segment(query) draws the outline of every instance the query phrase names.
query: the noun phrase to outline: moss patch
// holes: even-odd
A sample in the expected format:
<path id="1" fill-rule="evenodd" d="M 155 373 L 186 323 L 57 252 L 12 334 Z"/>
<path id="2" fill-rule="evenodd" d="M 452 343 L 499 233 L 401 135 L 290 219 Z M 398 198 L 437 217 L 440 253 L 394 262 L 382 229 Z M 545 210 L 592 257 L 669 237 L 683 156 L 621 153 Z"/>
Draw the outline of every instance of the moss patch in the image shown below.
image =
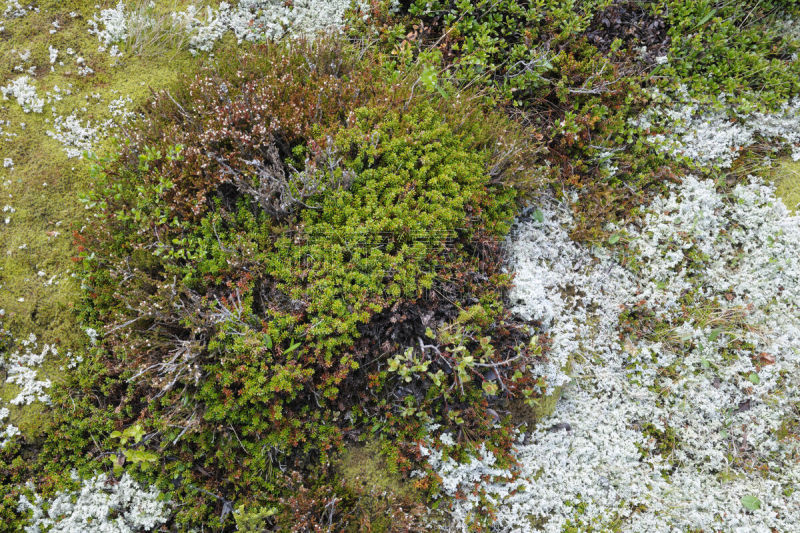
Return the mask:
<path id="1" fill-rule="evenodd" d="M 1 324 L 19 339 L 34 332 L 41 342 L 54 343 L 61 355 L 55 360 L 49 360 L 38 370 L 39 379 L 62 380 L 63 356 L 84 346 L 87 337 L 79 326 L 75 307 L 81 296 L 79 284 L 72 275 L 74 250 L 71 232 L 84 224 L 84 210 L 77 191 L 85 190 L 90 179 L 86 160 L 67 157 L 60 144 L 45 133 L 52 128 L 55 114 L 63 116 L 76 112 L 80 119 L 96 124 L 110 117 L 109 102 L 119 97 L 130 97 L 129 111 L 135 109 L 155 90 L 169 86 L 198 62 L 185 51 L 113 58 L 99 50 L 97 38 L 87 32 L 86 20 L 96 11 L 95 2 L 74 1 L 66 3 L 45 2 L 38 13 L 33 12 L 6 25 L 0 37 L 0 87 L 24 75 L 14 67 L 36 68 L 29 76 L 41 99 L 58 85 L 63 100 L 46 104 L 42 114 L 24 113 L 14 99 L 0 100 L 0 115 L 3 119 L 2 131 L 17 135 L 8 139 L 0 136 L 0 159 L 12 158 L 14 167 L 0 167 L 0 207 L 11 206 L 0 219 L 0 308 L 6 311 Z M 5 383 L 0 371 L 0 405 L 10 408 L 10 422 L 19 427 L 26 438 L 36 438 L 45 427 L 48 408 L 41 406 L 13 407 L 6 402 L 17 394 L 17 387 Z M 85 77 L 78 75 L 76 57 L 82 57 L 95 72 Z M 50 45 L 58 50 L 57 62 L 51 66 L 48 49 Z M 101 153 L 109 144 L 109 136 L 99 140 L 95 149 Z M 61 27 L 53 34 L 49 33 L 55 19 Z M 30 50 L 29 60 L 23 60 L 18 53 Z"/>
<path id="2" fill-rule="evenodd" d="M 338 461 L 337 468 L 341 475 L 344 484 L 351 492 L 358 493 L 366 492 L 381 493 L 391 492 L 405 499 L 421 501 L 420 494 L 409 483 L 405 482 L 397 471 L 396 467 L 392 467 L 381 453 L 380 444 L 376 441 L 370 441 L 363 445 L 355 445 L 347 447 Z"/>
<path id="3" fill-rule="evenodd" d="M 423 511 L 418 502 L 426 501 L 423 492 L 416 489 L 411 482 L 404 480 L 402 476 L 381 451 L 380 443 L 373 439 L 362 445 L 348 445 L 333 466 L 341 478 L 343 487 L 348 495 L 358 501 L 357 507 L 360 511 L 359 524 L 349 523 L 345 531 L 358 531 L 385 532 L 406 530 L 397 520 L 402 521 L 403 513 L 397 516 L 396 511 L 404 509 L 412 514 L 418 515 Z M 437 516 L 429 513 L 424 523 L 433 524 L 437 522 Z M 387 512 L 390 508 L 395 512 Z"/>
<path id="4" fill-rule="evenodd" d="M 534 405 L 532 406 L 523 399 L 517 399 L 509 402 L 509 410 L 514 420 L 518 422 L 526 422 L 532 426 L 553 413 L 566 385 L 555 387 L 552 391 L 545 395 L 532 400 Z M 564 371 L 570 375 L 574 364 L 571 358 L 567 362 Z"/>
<path id="5" fill-rule="evenodd" d="M 796 162 L 787 157 L 779 161 L 769 177 L 776 187 L 776 194 L 795 215 L 800 211 L 800 161 Z"/>

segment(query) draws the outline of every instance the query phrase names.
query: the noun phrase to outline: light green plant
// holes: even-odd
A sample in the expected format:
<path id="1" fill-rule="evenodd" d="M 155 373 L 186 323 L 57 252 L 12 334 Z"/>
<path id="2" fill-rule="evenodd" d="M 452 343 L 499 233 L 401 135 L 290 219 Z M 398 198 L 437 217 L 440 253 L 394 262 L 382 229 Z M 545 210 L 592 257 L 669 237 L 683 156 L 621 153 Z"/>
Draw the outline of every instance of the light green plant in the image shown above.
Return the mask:
<path id="1" fill-rule="evenodd" d="M 131 463 L 135 467 L 141 467 L 144 471 L 151 467 L 159 458 L 158 454 L 145 450 L 129 448 L 121 448 L 122 455 L 116 454 L 112 454 L 110 458 L 113 464 L 115 474 L 121 474 L 126 461 Z M 123 431 L 114 431 L 109 435 L 113 439 L 119 439 L 119 444 L 123 446 L 127 445 L 130 440 L 135 446 L 142 442 L 145 432 L 141 425 L 138 423 L 124 429 Z"/>

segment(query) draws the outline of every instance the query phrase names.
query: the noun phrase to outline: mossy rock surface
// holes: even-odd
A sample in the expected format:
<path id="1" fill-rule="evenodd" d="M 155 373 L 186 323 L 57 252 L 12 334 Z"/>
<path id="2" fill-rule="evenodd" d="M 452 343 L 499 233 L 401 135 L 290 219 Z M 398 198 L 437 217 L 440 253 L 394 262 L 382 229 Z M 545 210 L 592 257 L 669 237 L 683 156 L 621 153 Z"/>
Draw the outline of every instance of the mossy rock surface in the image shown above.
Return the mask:
<path id="1" fill-rule="evenodd" d="M 564 386 L 554 388 L 551 393 L 543 396 L 535 400 L 535 406 L 531 406 L 521 399 L 510 402 L 508 408 L 515 422 L 520 423 L 525 422 L 532 426 L 553 413 L 558 402 L 561 397 Z"/>
<path id="2" fill-rule="evenodd" d="M 533 407 L 524 400 L 520 398 L 509 402 L 508 409 L 516 423 L 520 423 L 524 422 L 534 427 L 541 420 L 551 415 L 554 411 L 566 385 L 556 387 L 549 393 L 535 399 Z M 573 367 L 573 361 L 571 357 L 565 366 L 565 372 L 570 375 Z"/>

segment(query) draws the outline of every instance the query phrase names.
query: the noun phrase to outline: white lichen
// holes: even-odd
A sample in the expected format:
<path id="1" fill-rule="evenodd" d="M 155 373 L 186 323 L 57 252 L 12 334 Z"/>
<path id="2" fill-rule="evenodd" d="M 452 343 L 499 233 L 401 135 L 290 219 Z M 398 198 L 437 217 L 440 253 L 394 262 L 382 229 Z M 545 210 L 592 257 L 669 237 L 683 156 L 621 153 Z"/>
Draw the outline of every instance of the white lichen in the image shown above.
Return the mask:
<path id="1" fill-rule="evenodd" d="M 126 39 L 128 35 L 127 31 L 128 25 L 125 10 L 125 4 L 120 0 L 114 8 L 105 9 L 96 14 L 88 22 L 90 34 L 96 35 L 101 44 L 107 47 L 120 42 Z"/>
<path id="2" fill-rule="evenodd" d="M 533 519 L 547 532 L 561 532 L 566 525 L 597 530 L 614 527 L 633 532 L 667 532 L 693 529 L 751 532 L 792 531 L 800 521 L 800 465 L 795 459 L 800 449 L 796 438 L 779 438 L 784 424 L 797 424 L 800 383 L 800 218 L 791 216 L 770 187 L 754 179 L 723 194 L 713 181 L 690 177 L 650 205 L 640 225 L 620 226 L 630 259 L 627 268 L 603 250 L 589 250 L 568 240 L 571 221 L 568 205 L 543 197 L 532 220 L 519 224 L 509 245 L 517 276 L 513 296 L 518 314 L 542 324 L 552 339 L 550 380 L 568 379 L 558 374 L 559 364 L 572 354 L 575 360 L 574 379 L 553 414 L 514 448 L 519 468 L 497 469 L 493 455 L 483 450 L 470 462 L 459 464 L 447 459 L 434 446 L 427 450 L 429 462 L 442 478 L 443 493 L 452 498 L 453 521 L 466 532 L 474 519 L 485 514 L 481 497 L 498 508 L 492 529 L 504 532 L 530 532 Z M 627 312 L 654 317 L 635 334 L 620 325 Z M 751 511 L 741 503 L 744 496 L 758 497 L 760 508 Z"/>
<path id="3" fill-rule="evenodd" d="M 54 345 L 46 344 L 39 348 L 35 334 L 31 334 L 28 338 L 23 340 L 19 349 L 0 357 L 0 367 L 4 369 L 6 374 L 6 383 L 12 384 L 19 387 L 19 391 L 15 397 L 10 400 L 11 405 L 29 405 L 35 401 L 49 403 L 50 399 L 46 391 L 52 385 L 49 379 L 42 380 L 38 379 L 38 372 L 37 368 L 41 366 L 48 354 L 58 355 Z"/>
<path id="4" fill-rule="evenodd" d="M 352 0 L 335 0 L 331 1 L 309 0 L 298 0 L 290 3 L 277 0 L 242 0 L 235 6 L 222 1 L 216 10 L 208 5 L 204 10 L 191 5 L 185 10 L 173 14 L 174 20 L 188 31 L 190 36 L 189 47 L 193 52 L 210 51 L 218 40 L 227 32 L 233 32 L 239 42 L 269 39 L 276 40 L 288 36 L 301 36 L 310 37 L 319 32 L 335 30 L 341 27 L 346 10 L 353 5 Z"/>
<path id="5" fill-rule="evenodd" d="M 36 88 L 30 82 L 29 76 L 21 76 L 4 87 L 0 87 L 0 91 L 3 95 L 4 100 L 14 97 L 25 113 L 32 112 L 37 113 L 41 113 L 44 105 L 44 99 L 37 97 Z"/>
<path id="6" fill-rule="evenodd" d="M 19 429 L 11 424 L 7 424 L 6 426 L 0 434 L 0 449 L 4 448 L 11 442 L 14 437 L 20 433 Z M 0 407 L 0 422 L 8 418 L 9 414 L 9 410 L 6 408 Z"/>
<path id="7" fill-rule="evenodd" d="M 352 0 L 297 0 L 293 2 L 285 2 L 281 0 L 242 0 L 235 5 L 220 1 L 217 7 L 206 5 L 203 9 L 191 4 L 182 11 L 173 12 L 171 16 L 175 32 L 185 32 L 188 36 L 188 47 L 192 53 L 211 51 L 216 43 L 226 33 L 233 32 L 239 42 L 247 41 L 276 40 L 288 35 L 310 37 L 322 31 L 336 30 L 341 27 L 346 10 L 353 4 Z M 103 50 L 110 48 L 111 56 L 121 55 L 118 46 L 128 39 L 129 35 L 157 25 L 156 20 L 147 12 L 139 10 L 127 10 L 124 2 L 119 2 L 115 7 L 102 10 L 89 21 L 89 33 L 97 36 Z"/>
<path id="8" fill-rule="evenodd" d="M 703 167 L 729 168 L 744 149 L 760 141 L 789 145 L 794 160 L 800 160 L 800 97 L 786 103 L 775 113 L 744 113 L 725 107 L 725 95 L 719 96 L 717 104 L 713 106 L 692 101 L 684 90 L 668 97 L 657 91 L 653 91 L 655 106 L 633 121 L 638 127 L 651 134 L 644 137 L 646 141 L 656 145 L 664 152 L 687 158 Z"/>
<path id="9" fill-rule="evenodd" d="M 18 0 L 6 0 L 5 4 L 6 6 L 3 12 L 3 18 L 8 19 L 20 18 L 25 16 L 28 12 L 33 11 L 38 11 L 38 8 L 35 8 L 29 5 L 24 7 Z"/>
<path id="10" fill-rule="evenodd" d="M 167 521 L 169 514 L 169 505 L 161 499 L 159 491 L 154 487 L 144 489 L 126 473 L 117 481 L 104 474 L 83 481 L 79 490 L 58 492 L 53 499 L 46 501 L 34 493 L 32 501 L 24 495 L 20 496 L 18 508 L 20 512 L 31 512 L 31 517 L 25 529 L 25 533 L 69 533 L 81 531 L 94 531 L 108 533 L 137 533 L 143 531 L 152 531 Z"/>
<path id="11" fill-rule="evenodd" d="M 60 143 L 69 158 L 81 157 L 84 152 L 91 152 L 101 132 L 101 127 L 96 125 L 92 125 L 91 121 L 82 122 L 75 113 L 66 117 L 60 116 L 56 116 L 53 121 L 53 130 L 46 130 L 46 134 Z"/>

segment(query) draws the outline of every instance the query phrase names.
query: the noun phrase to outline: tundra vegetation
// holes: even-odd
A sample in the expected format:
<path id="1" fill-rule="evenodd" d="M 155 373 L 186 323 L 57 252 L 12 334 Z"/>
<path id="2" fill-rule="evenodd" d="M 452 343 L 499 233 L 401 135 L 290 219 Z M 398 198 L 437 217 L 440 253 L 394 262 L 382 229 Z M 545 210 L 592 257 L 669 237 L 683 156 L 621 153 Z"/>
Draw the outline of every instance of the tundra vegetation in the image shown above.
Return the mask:
<path id="1" fill-rule="evenodd" d="M 791 531 L 800 520 L 800 312 L 800 218 L 796 217 L 800 150 L 800 5 L 791 0 L 720 2 L 709 0 L 365 1 L 111 2 L 0 0 L 0 191 L 2 199 L 0 282 L 0 520 L 8 531 Z"/>

